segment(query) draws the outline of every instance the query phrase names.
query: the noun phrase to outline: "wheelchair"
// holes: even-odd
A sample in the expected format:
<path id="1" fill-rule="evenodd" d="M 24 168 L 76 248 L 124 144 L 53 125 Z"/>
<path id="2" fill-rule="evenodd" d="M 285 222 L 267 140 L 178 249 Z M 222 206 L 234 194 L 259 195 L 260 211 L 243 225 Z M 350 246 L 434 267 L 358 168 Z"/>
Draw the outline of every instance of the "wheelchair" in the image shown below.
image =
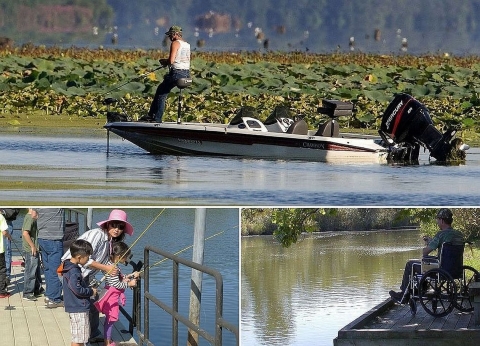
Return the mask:
<path id="1" fill-rule="evenodd" d="M 413 263 L 408 290 L 407 291 L 410 295 L 408 302 L 412 316 L 417 313 L 417 300 L 427 313 L 435 317 L 442 317 L 448 315 L 455 308 L 462 312 L 469 312 L 473 311 L 473 305 L 469 296 L 469 284 L 480 279 L 480 275 L 478 271 L 472 267 L 463 265 L 463 256 L 465 244 L 456 245 L 449 243 L 443 243 L 441 249 L 439 258 L 431 257 L 422 258 L 421 263 Z"/>

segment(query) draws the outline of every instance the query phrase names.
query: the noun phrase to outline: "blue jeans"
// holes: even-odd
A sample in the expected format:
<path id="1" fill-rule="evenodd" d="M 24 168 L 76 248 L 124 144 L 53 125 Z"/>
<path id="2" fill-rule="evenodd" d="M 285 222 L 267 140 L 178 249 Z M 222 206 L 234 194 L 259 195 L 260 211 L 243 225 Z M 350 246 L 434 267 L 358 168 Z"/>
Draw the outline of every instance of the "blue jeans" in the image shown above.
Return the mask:
<path id="1" fill-rule="evenodd" d="M 24 280 L 24 287 L 23 294 L 26 295 L 34 294 L 40 291 L 42 279 L 41 277 L 40 262 L 40 257 L 38 252 L 34 257 L 31 252 L 24 252 L 25 261 Z"/>
<path id="2" fill-rule="evenodd" d="M 4 240 L 5 248 L 5 255 L 6 271 L 6 275 L 7 279 L 10 278 L 11 272 L 12 251 L 12 246 L 11 241 L 4 237 L 3 242 Z M 7 220 L 7 226 L 8 224 L 7 232 L 9 232 L 11 236 L 13 233 L 13 222 Z"/>
<path id="3" fill-rule="evenodd" d="M 44 270 L 46 289 L 45 294 L 50 301 L 57 303 L 61 301 L 62 287 L 62 283 L 59 278 L 57 273 L 57 269 L 61 263 L 61 258 L 63 254 L 63 240 L 57 240 L 37 239 L 40 247 Z"/>
<path id="4" fill-rule="evenodd" d="M 148 117 L 153 118 L 157 122 L 162 122 L 162 118 L 165 110 L 165 105 L 167 97 L 170 92 L 176 85 L 178 79 L 182 78 L 186 78 L 190 77 L 190 70 L 183 70 L 171 69 L 157 89 L 148 114 Z"/>

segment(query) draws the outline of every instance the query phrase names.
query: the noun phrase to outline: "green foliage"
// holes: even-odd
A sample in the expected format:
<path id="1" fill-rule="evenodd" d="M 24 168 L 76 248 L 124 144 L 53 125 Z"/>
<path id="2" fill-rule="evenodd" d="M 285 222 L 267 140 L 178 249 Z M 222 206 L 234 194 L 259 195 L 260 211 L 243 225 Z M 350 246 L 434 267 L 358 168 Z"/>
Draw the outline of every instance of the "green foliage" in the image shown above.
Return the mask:
<path id="1" fill-rule="evenodd" d="M 341 125 L 375 130 L 385 109 L 396 92 L 410 92 L 428 107 L 436 125 L 440 128 L 454 126 L 473 131 L 480 129 L 480 106 L 478 81 L 480 60 L 472 58 L 416 57 L 405 58 L 356 54 L 352 55 L 278 54 L 261 54 L 197 53 L 193 55 L 192 72 L 194 83 L 184 94 L 184 121 L 227 123 L 238 108 L 247 104 L 257 109 L 260 120 L 264 120 L 277 105 L 288 105 L 295 114 L 303 114 L 311 128 L 316 128 L 325 118 L 316 112 L 323 99 L 339 99 L 353 102 L 355 106 L 353 118 L 340 118 Z M 132 51 L 46 48 L 30 46 L 1 52 L 0 77 L 2 112 L 26 112 L 39 109 L 49 112 L 67 112 L 71 115 L 105 117 L 105 107 L 102 102 L 105 96 L 122 98 L 124 107 L 134 119 L 145 114 L 164 70 L 148 74 L 158 67 L 158 58 L 164 56 L 165 52 L 136 50 Z M 165 116 L 166 121 L 176 120 L 176 107 L 169 106 Z M 170 105 L 176 104 L 176 93 L 171 93 L 168 100 Z"/>
<path id="2" fill-rule="evenodd" d="M 317 212 L 322 214 L 326 212 L 322 209 L 285 208 L 281 209 L 274 209 L 272 213 L 272 223 L 277 226 L 276 230 L 274 232 L 275 239 L 281 243 L 284 247 L 288 247 L 293 244 L 296 243 L 299 235 L 304 232 L 312 232 L 316 230 L 316 225 L 314 221 L 314 217 Z"/>
<path id="3" fill-rule="evenodd" d="M 242 235 L 257 234 L 272 234 L 284 247 L 288 247 L 297 242 L 301 234 L 305 232 L 338 231 L 369 231 L 375 229 L 389 229 L 401 226 L 410 226 L 419 225 L 421 233 L 432 238 L 439 229 L 435 219 L 439 208 L 275 208 L 271 209 L 242 209 Z M 463 233 L 466 239 L 471 241 L 480 239 L 480 208 L 452 208 L 454 219 L 453 227 Z"/>
<path id="4" fill-rule="evenodd" d="M 464 234 L 466 240 L 472 241 L 480 239 L 480 208 L 451 208 L 454 220 L 452 227 L 460 231 Z M 436 215 L 438 211 L 438 208 L 416 208 L 412 209 L 404 209 L 400 215 L 409 215 L 414 221 L 420 225 L 420 229 L 422 233 L 431 237 L 435 235 L 438 231 L 438 226 L 436 220 Z"/>

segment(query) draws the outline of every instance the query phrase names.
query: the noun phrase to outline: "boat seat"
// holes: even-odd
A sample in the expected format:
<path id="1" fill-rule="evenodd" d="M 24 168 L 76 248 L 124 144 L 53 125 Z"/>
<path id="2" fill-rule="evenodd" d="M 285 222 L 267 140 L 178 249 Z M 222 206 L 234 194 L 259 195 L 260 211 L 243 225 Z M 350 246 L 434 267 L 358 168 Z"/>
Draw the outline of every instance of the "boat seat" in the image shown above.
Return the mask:
<path id="1" fill-rule="evenodd" d="M 290 126 L 287 130 L 286 133 L 291 134 L 303 135 L 307 135 L 308 133 L 308 126 L 304 119 L 299 119 L 294 122 Z"/>
<path id="2" fill-rule="evenodd" d="M 333 119 L 331 119 L 320 125 L 318 130 L 315 135 L 315 136 L 334 137 L 339 137 L 339 126 L 338 122 Z"/>
<path id="3" fill-rule="evenodd" d="M 180 89 L 184 89 L 188 87 L 192 84 L 192 78 L 181 78 L 177 80 L 176 86 Z"/>

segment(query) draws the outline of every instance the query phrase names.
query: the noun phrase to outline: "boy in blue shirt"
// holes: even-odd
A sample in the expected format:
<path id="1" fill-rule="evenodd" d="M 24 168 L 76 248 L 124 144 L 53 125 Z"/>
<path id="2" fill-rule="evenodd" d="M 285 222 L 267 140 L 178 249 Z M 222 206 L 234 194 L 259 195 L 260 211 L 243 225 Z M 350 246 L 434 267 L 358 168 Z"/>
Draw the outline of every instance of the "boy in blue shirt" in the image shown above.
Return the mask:
<path id="1" fill-rule="evenodd" d="M 83 278 L 80 266 L 84 265 L 88 262 L 89 258 L 93 251 L 91 244 L 87 241 L 82 239 L 77 239 L 71 244 L 70 248 L 71 258 L 64 261 L 61 273 L 63 277 L 64 305 L 65 311 L 69 313 L 72 338 L 71 346 L 81 346 L 86 344 L 90 336 L 89 312 L 90 308 L 90 297 L 96 295 L 96 288 L 89 287 Z"/>

